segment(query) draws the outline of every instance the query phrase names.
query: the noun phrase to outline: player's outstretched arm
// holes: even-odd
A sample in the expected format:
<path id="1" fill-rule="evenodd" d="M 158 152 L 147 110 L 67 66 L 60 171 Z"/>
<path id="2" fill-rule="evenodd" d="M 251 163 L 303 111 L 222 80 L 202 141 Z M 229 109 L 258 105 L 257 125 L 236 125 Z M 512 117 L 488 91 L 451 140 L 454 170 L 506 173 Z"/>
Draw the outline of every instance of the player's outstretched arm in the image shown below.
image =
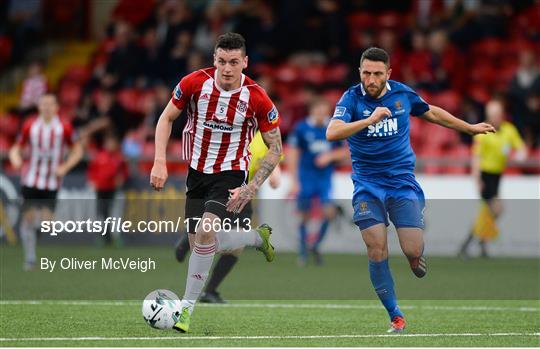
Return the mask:
<path id="1" fill-rule="evenodd" d="M 231 196 L 227 204 L 227 210 L 231 212 L 240 212 L 251 199 L 255 197 L 257 191 L 262 184 L 271 174 L 279 163 L 282 156 L 282 143 L 280 129 L 278 127 L 266 132 L 260 132 L 264 142 L 268 148 L 265 157 L 261 160 L 259 168 L 248 185 L 230 190 Z"/>
<path id="2" fill-rule="evenodd" d="M 166 150 L 172 128 L 173 121 L 179 117 L 181 111 L 170 101 L 160 116 L 156 127 L 155 138 L 155 149 L 154 164 L 151 171 L 150 183 L 153 188 L 158 191 L 162 189 L 168 176 L 166 165 Z"/>
<path id="3" fill-rule="evenodd" d="M 491 125 L 486 123 L 470 124 L 454 116 L 445 110 L 437 106 L 429 105 L 430 109 L 425 113 L 421 117 L 426 120 L 433 123 L 465 133 L 472 135 L 492 133 L 496 132 L 495 128 Z"/>

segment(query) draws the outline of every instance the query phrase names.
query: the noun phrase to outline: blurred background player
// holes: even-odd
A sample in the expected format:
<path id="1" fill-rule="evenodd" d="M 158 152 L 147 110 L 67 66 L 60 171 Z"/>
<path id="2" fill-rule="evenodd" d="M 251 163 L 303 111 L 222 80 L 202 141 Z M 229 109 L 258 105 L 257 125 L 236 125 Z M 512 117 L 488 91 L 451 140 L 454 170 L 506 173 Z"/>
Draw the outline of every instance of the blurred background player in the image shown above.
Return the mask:
<path id="1" fill-rule="evenodd" d="M 226 303 L 226 300 L 222 298 L 218 288 L 236 264 L 243 248 L 239 248 L 231 251 L 226 251 L 222 253 L 212 271 L 208 281 L 198 300 L 203 303 Z M 257 132 L 250 145 L 250 151 L 252 155 L 249 172 L 249 179 L 250 181 L 258 169 L 261 161 L 264 157 L 268 149 L 263 140 L 260 132 Z M 177 245 L 175 252 L 176 257 L 179 262 L 183 262 L 190 249 L 189 239 L 187 233 L 183 233 Z M 274 170 L 268 179 L 270 186 L 274 189 L 278 188 L 281 182 L 281 172 L 279 164 Z M 252 206 L 250 202 L 246 208 L 243 216 L 241 219 L 245 218 L 252 219 Z"/>
<path id="2" fill-rule="evenodd" d="M 428 104 L 410 88 L 403 84 L 389 79 L 392 71 L 388 54 L 384 49 L 372 47 L 362 53 L 359 70 L 361 83 L 348 89 L 337 104 L 326 134 L 330 141 L 348 139 L 353 167 L 352 179 L 354 186 L 353 200 L 354 220 L 360 230 L 367 248 L 370 278 L 377 294 L 387 311 L 391 322 L 389 332 L 402 332 L 407 324 L 398 305 L 388 261 L 387 227 L 390 219 L 395 226 L 402 251 L 408 259 L 412 271 L 419 278 L 424 277 L 427 271 L 423 238 L 425 201 L 423 192 L 414 175 L 415 156 L 410 144 L 410 115 L 418 116 L 430 122 L 473 135 L 495 131 L 492 125 L 484 123 L 472 125 L 455 117 L 440 107 Z"/>
<path id="3" fill-rule="evenodd" d="M 468 248 L 475 239 L 479 242 L 482 257 L 488 257 L 486 243 L 498 237 L 499 231 L 495 221 L 501 215 L 503 208 L 502 202 L 498 197 L 500 181 L 506 167 L 507 162 L 512 150 L 516 150 L 515 159 L 519 161 L 525 160 L 527 155 L 525 145 L 516 128 L 513 124 L 505 120 L 504 103 L 500 100 L 495 99 L 488 102 L 486 106 L 486 121 L 494 126 L 497 131 L 496 133 L 475 136 L 474 140 L 472 164 L 472 173 L 483 201 L 470 233 L 462 245 L 459 253 L 460 257 L 465 258 L 469 257 Z"/>
<path id="4" fill-rule="evenodd" d="M 182 311 L 179 319 L 173 328 L 184 333 L 189 331 L 191 314 L 206 282 L 216 252 L 233 250 L 246 246 L 253 246 L 262 252 L 269 263 L 274 260 L 274 249 L 270 242 L 271 227 L 264 224 L 253 230 L 249 221 L 241 233 L 232 229 L 220 228 L 225 218 L 230 219 L 229 224 L 237 216 L 241 217 L 245 207 L 256 195 L 257 191 L 279 163 L 282 153 L 281 134 L 279 130 L 279 113 L 265 91 L 251 79 L 242 73 L 248 63 L 244 38 L 239 34 L 230 32 L 219 36 L 214 47 L 214 66 L 196 71 L 182 78 L 173 91 L 171 100 L 161 115 L 156 128 L 154 164 L 150 176 L 150 184 L 156 190 L 162 190 L 168 176 L 166 162 L 166 150 L 170 135 L 173 121 L 179 117 L 183 109 L 188 107 L 188 119 L 183 134 L 183 156 L 191 161 L 186 184 L 187 188 L 185 213 L 192 246 L 189 262 L 185 292 L 181 303 Z M 251 181 L 246 184 L 250 161 L 249 145 L 257 129 L 261 131 L 262 138 L 269 149 Z"/>
<path id="5" fill-rule="evenodd" d="M 317 199 L 323 208 L 323 219 L 320 225 L 316 240 L 309 249 L 313 253 L 316 264 L 322 264 L 322 258 L 319 252 L 319 248 L 326 235 L 330 221 L 336 217 L 336 207 L 330 197 L 332 189 L 332 177 L 335 161 L 341 160 L 347 156 L 348 149 L 339 142 L 329 142 L 326 138 L 326 130 L 331 114 L 331 105 L 326 99 L 316 98 L 309 107 L 309 116 L 304 120 L 298 123 L 288 140 L 289 150 L 287 161 L 292 180 L 291 196 L 297 196 L 297 206 L 301 216 L 299 231 L 299 255 L 298 262 L 299 266 L 305 266 L 308 258 L 308 229 L 313 202 Z"/>
<path id="6" fill-rule="evenodd" d="M 96 207 L 98 215 L 103 221 L 112 214 L 112 209 L 116 192 L 125 182 L 128 177 L 128 166 L 121 151 L 117 135 L 109 131 L 105 136 L 102 147 L 88 164 L 88 178 L 96 193 Z M 106 244 L 112 243 L 112 231 L 102 236 Z M 115 242 L 121 243 L 121 236 L 115 236 Z"/>
<path id="7" fill-rule="evenodd" d="M 41 220 L 52 220 L 58 190 L 61 186 L 61 179 L 79 162 L 83 155 L 83 151 L 70 124 L 61 120 L 58 116 L 58 104 L 55 94 L 45 94 L 38 99 L 38 118 L 27 119 L 15 144 L 10 150 L 9 156 L 12 166 L 17 169 L 22 169 L 21 190 L 23 199 L 22 216 L 19 229 L 24 253 L 24 270 L 30 270 L 34 268 L 36 260 L 36 229 L 39 229 Z M 23 167 L 23 161 L 21 153 L 22 148 L 27 146 L 30 150 L 30 159 L 28 165 Z M 71 149 L 67 158 L 62 158 L 66 147 Z"/>

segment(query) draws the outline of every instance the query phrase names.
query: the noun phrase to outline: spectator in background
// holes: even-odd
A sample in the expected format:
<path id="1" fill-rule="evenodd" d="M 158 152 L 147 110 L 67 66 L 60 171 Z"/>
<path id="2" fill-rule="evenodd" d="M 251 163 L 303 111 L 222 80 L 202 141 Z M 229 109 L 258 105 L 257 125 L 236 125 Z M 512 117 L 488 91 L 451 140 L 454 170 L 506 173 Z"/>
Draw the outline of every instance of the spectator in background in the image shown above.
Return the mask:
<path id="1" fill-rule="evenodd" d="M 22 84 L 21 97 L 19 107 L 19 111 L 23 116 L 37 111 L 37 104 L 40 98 L 47 92 L 48 88 L 47 80 L 43 73 L 43 65 L 37 61 L 30 64 L 27 71 L 27 75 Z"/>
<path id="2" fill-rule="evenodd" d="M 128 177 L 128 167 L 120 150 L 118 137 L 113 133 L 108 131 L 104 138 L 103 146 L 96 154 L 90 162 L 88 166 L 88 178 L 96 193 L 97 198 L 96 207 L 98 213 L 99 219 L 104 220 L 112 215 L 112 209 L 115 195 L 118 189 L 122 187 Z M 102 237 L 107 245 L 112 242 L 111 231 Z M 120 243 L 121 236 L 115 236 L 115 242 Z"/>
<path id="3" fill-rule="evenodd" d="M 404 61 L 403 72 L 403 76 L 405 83 L 417 89 L 428 88 L 430 83 L 433 79 L 433 74 L 431 68 L 431 54 L 427 46 L 427 38 L 425 32 L 416 29 L 411 36 L 411 46 L 412 48 L 408 53 Z"/>
<path id="4" fill-rule="evenodd" d="M 470 245 L 475 239 L 479 241 L 482 257 L 488 257 L 486 243 L 497 238 L 499 233 L 496 220 L 502 212 L 502 203 L 498 198 L 498 194 L 500 179 L 506 167 L 506 163 L 512 149 L 517 151 L 515 158 L 522 161 L 526 159 L 526 148 L 516 128 L 509 122 L 504 120 L 505 114 L 503 103 L 499 100 L 491 100 L 486 106 L 486 121 L 492 125 L 498 131 L 494 133 L 478 135 L 474 137 L 474 141 L 472 165 L 472 174 L 475 180 L 483 202 L 480 210 L 469 235 L 461 246 L 459 256 L 463 258 L 469 258 L 468 250 Z"/>
<path id="5" fill-rule="evenodd" d="M 170 51 L 165 62 L 166 66 L 166 80 L 169 85 L 173 85 L 177 80 L 179 76 L 187 75 L 188 70 L 187 66 L 192 46 L 192 34 L 186 30 L 178 33 L 177 35 L 175 44 Z"/>
<path id="6" fill-rule="evenodd" d="M 536 117 L 534 112 L 535 105 L 534 101 L 540 93 L 540 70 L 534 54 L 532 50 L 528 50 L 520 53 L 519 60 L 519 66 L 514 77 L 511 82 L 508 92 L 509 98 L 511 102 L 510 107 L 513 120 L 519 130 L 525 137 L 527 143 L 530 147 L 535 143 L 533 139 L 538 138 L 538 127 L 534 132 L 535 126 L 533 125 L 538 125 L 538 107 L 536 107 Z"/>
<path id="7" fill-rule="evenodd" d="M 143 49 L 141 53 L 141 73 L 144 80 L 142 83 L 145 88 L 153 87 L 153 86 L 163 79 L 163 63 L 162 52 L 160 48 L 156 29 L 154 27 L 150 27 L 145 31 L 142 39 L 143 45 Z"/>
<path id="8" fill-rule="evenodd" d="M 101 90 L 96 99 L 96 102 L 90 106 L 87 112 L 87 121 L 80 131 L 83 144 L 87 144 L 89 140 L 94 142 L 99 145 L 102 145 L 104 138 L 105 132 L 115 132 L 118 137 L 122 140 L 128 129 L 128 124 L 126 118 L 126 112 L 122 106 L 117 102 L 114 93 L 109 90 Z"/>
<path id="9" fill-rule="evenodd" d="M 106 88 L 112 88 L 131 87 L 135 85 L 137 79 L 141 74 L 141 68 L 142 54 L 141 49 L 134 43 L 132 30 L 128 23 L 120 22 L 116 22 L 114 38 L 115 40 L 115 47 L 110 54 L 106 69 L 105 75 L 102 79 L 102 85 Z"/>
<path id="10" fill-rule="evenodd" d="M 194 48 L 202 53 L 204 56 L 211 57 L 214 52 L 214 45 L 218 36 L 233 29 L 233 24 L 230 18 L 235 12 L 235 8 L 229 1 L 212 0 L 206 9 L 204 21 L 199 24 L 195 32 L 193 40 Z"/>
<path id="11" fill-rule="evenodd" d="M 395 30 L 385 29 L 380 32 L 378 36 L 378 46 L 385 50 L 390 56 L 390 61 L 395 62 L 405 62 L 405 53 L 402 48 L 398 44 Z M 402 73 L 402 64 L 396 64 L 392 70 L 392 78 L 396 80 L 401 80 L 403 76 Z"/>
<path id="12" fill-rule="evenodd" d="M 428 47 L 431 54 L 430 63 L 431 73 L 433 77 L 432 81 L 427 83 L 426 88 L 431 91 L 437 92 L 451 88 L 457 89 L 459 90 L 463 85 L 463 68 L 457 50 L 449 44 L 446 31 L 441 28 L 430 33 L 428 40 Z"/>

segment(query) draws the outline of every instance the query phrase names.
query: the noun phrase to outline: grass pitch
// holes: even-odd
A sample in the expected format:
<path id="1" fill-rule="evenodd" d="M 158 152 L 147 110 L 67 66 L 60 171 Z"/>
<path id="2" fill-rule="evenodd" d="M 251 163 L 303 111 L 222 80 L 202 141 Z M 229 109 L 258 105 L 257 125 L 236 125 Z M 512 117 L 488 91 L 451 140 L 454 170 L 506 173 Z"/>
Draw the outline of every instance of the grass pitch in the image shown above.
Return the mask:
<path id="1" fill-rule="evenodd" d="M 502 259 L 461 261 L 453 258 L 428 258 L 428 277 L 419 281 L 412 275 L 403 256 L 390 257 L 400 303 L 409 324 L 405 334 L 386 335 L 388 320 L 386 313 L 377 300 L 369 281 L 366 256 L 353 255 L 328 255 L 324 267 L 297 268 L 293 254 L 279 254 L 275 263 L 267 264 L 259 253 L 247 251 L 221 289 L 222 295 L 232 301 L 224 306 L 198 305 L 192 317 L 191 333 L 184 335 L 171 331 L 154 330 L 145 324 L 140 311 L 142 300 L 147 293 L 156 288 L 169 288 L 181 297 L 187 266 L 176 263 L 171 249 L 155 247 L 149 248 L 102 249 L 90 247 L 40 247 L 37 254 L 51 258 L 75 256 L 79 259 L 118 256 L 141 258 L 152 255 L 158 266 L 156 270 L 143 273 L 132 271 L 37 271 L 25 273 L 21 271 L 22 258 L 20 248 L 0 246 L 0 346 L 256 346 L 540 346 L 540 267 L 538 259 Z"/>

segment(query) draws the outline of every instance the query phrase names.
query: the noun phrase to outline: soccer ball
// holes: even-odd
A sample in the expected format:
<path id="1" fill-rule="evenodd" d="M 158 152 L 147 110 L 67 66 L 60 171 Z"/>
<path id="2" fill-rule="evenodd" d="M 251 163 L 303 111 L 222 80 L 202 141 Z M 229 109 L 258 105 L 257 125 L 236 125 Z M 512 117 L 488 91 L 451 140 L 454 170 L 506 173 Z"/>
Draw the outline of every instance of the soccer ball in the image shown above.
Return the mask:
<path id="1" fill-rule="evenodd" d="M 142 314 L 146 323 L 152 327 L 158 329 L 171 329 L 178 320 L 181 313 L 181 304 L 177 295 L 168 290 L 162 289 L 157 289 L 148 294 L 143 302 L 142 309 Z"/>

